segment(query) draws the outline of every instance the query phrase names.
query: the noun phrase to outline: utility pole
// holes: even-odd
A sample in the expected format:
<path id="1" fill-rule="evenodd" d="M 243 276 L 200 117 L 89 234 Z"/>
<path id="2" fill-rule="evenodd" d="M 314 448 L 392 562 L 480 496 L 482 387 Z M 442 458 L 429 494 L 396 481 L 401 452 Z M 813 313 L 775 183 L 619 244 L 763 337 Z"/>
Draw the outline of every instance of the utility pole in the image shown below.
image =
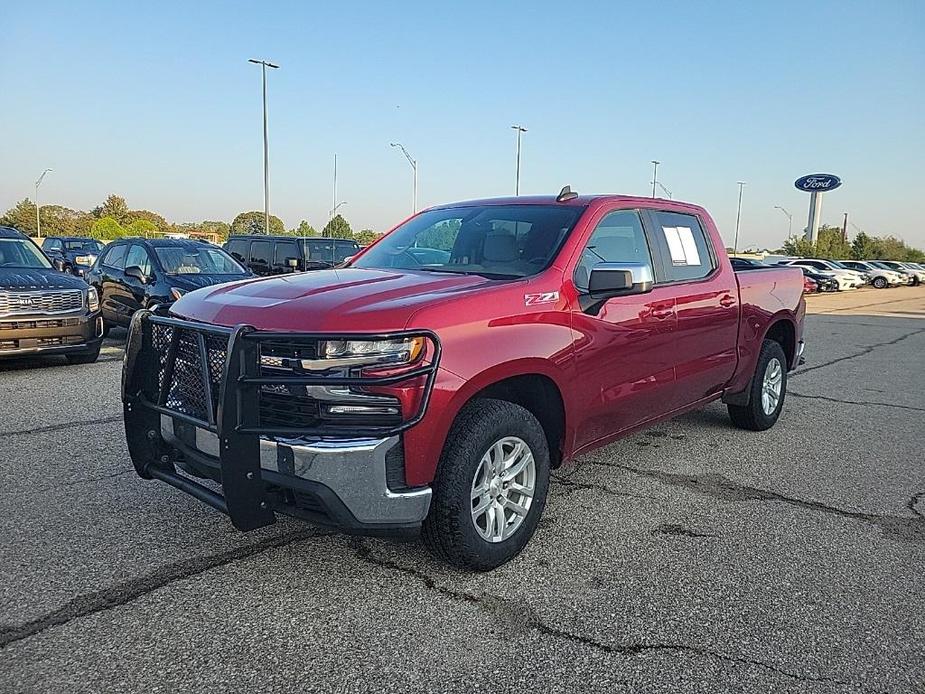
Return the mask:
<path id="1" fill-rule="evenodd" d="M 42 173 L 35 183 L 35 196 L 36 218 L 36 237 L 41 237 L 40 214 L 40 207 L 38 197 L 38 189 L 46 174 L 54 170 L 47 168 Z"/>
<path id="2" fill-rule="evenodd" d="M 268 128 L 267 105 L 267 85 L 266 70 L 268 67 L 272 69 L 277 69 L 280 67 L 265 60 L 249 59 L 249 62 L 263 66 L 262 67 L 263 121 L 264 168 L 264 210 L 265 224 L 264 233 L 269 235 L 269 197 L 268 174 Z"/>
<path id="3" fill-rule="evenodd" d="M 737 253 L 737 244 L 739 232 L 742 202 L 743 189 L 747 182 L 739 181 L 736 183 L 739 187 L 738 201 L 734 241 L 733 254 Z"/>
<path id="4" fill-rule="evenodd" d="M 519 196 L 520 186 L 521 156 L 521 139 L 523 133 L 527 132 L 526 128 L 520 125 L 513 125 L 510 127 L 517 132 L 516 143 L 516 155 L 515 178 L 515 196 Z"/>
<path id="5" fill-rule="evenodd" d="M 847 236 L 848 216 L 848 212 L 844 212 L 842 231 L 843 242 L 847 244 Z"/>
<path id="6" fill-rule="evenodd" d="M 390 143 L 390 146 L 399 148 L 408 161 L 412 168 L 413 174 L 412 208 L 412 213 L 416 215 L 417 209 L 417 162 L 411 156 L 402 144 L 398 143 Z"/>
<path id="7" fill-rule="evenodd" d="M 332 220 L 334 215 L 336 212 L 337 206 L 337 156 L 335 152 L 334 157 L 333 184 L 333 190 L 332 207 L 331 218 Z"/>
<path id="8" fill-rule="evenodd" d="M 656 198 L 657 174 L 657 169 L 660 162 L 656 160 L 651 161 L 654 167 L 653 173 L 652 190 L 652 198 Z"/>

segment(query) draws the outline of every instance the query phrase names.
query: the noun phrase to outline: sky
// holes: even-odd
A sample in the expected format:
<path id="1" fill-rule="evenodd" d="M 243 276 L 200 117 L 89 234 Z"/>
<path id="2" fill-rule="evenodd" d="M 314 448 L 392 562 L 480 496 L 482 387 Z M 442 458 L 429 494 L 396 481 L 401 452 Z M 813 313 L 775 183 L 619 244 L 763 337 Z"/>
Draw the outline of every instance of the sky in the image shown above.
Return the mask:
<path id="1" fill-rule="evenodd" d="M 823 196 L 822 222 L 841 225 L 843 212 L 866 233 L 896 235 L 925 249 L 925 228 L 919 206 L 909 204 L 925 187 L 925 3 L 918 0 L 771 2 L 390 2 L 12 3 L 0 2 L 3 48 L 0 63 L 0 209 L 29 196 L 42 169 L 53 168 L 40 189 L 40 201 L 90 210 L 112 192 L 124 196 L 131 208 L 156 210 L 174 222 L 225 219 L 263 206 L 261 69 L 246 60 L 261 57 L 281 65 L 269 73 L 270 209 L 291 228 L 304 218 L 320 230 L 332 206 L 333 157 L 337 153 L 339 209 L 355 229 L 387 230 L 411 212 L 411 168 L 391 142 L 402 142 L 419 163 L 419 206 L 514 193 L 515 123 L 524 125 L 521 184 L 523 194 L 556 193 L 565 184 L 582 193 L 651 194 L 652 158 L 661 161 L 657 177 L 676 198 L 706 206 L 729 243 L 734 233 L 739 181 L 745 181 L 738 246 L 779 246 L 787 236 L 788 219 L 775 205 L 792 212 L 795 234 L 806 226 L 809 197 L 792 186 L 800 175 L 823 172 L 840 175 L 844 186 Z"/>

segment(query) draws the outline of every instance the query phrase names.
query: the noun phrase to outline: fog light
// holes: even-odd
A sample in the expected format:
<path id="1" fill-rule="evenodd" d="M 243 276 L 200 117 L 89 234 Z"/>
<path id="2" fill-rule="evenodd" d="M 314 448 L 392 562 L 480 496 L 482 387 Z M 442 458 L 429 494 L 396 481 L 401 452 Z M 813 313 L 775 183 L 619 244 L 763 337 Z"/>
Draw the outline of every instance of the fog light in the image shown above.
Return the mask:
<path id="1" fill-rule="evenodd" d="M 400 413 L 397 407 L 362 405 L 333 405 L 326 407 L 329 414 L 349 415 L 396 415 Z"/>

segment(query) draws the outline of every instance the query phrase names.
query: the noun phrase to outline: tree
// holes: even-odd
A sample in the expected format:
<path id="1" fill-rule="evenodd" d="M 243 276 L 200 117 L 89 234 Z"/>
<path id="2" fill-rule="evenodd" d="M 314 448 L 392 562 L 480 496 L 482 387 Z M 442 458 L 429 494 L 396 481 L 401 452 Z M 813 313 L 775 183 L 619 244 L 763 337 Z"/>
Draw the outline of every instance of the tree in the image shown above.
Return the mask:
<path id="1" fill-rule="evenodd" d="M 461 223 L 459 220 L 448 220 L 435 225 L 421 233 L 418 238 L 417 244 L 422 247 L 431 248 L 448 251 L 452 251 Z"/>
<path id="2" fill-rule="evenodd" d="M 262 234 L 266 233 L 264 226 L 265 217 L 263 212 L 257 211 L 252 211 L 248 212 L 242 212 L 235 217 L 230 227 L 230 235 L 255 234 Z M 285 233 L 285 227 L 282 221 L 274 215 L 270 215 L 269 222 L 270 229 L 268 233 L 275 234 L 281 234 Z"/>
<path id="3" fill-rule="evenodd" d="M 121 225 L 130 223 L 131 219 L 129 210 L 125 199 L 114 194 L 110 194 L 102 205 L 94 210 L 94 215 L 98 218 L 110 217 Z"/>
<path id="4" fill-rule="evenodd" d="M 869 236 L 863 232 L 859 232 L 851 244 L 851 252 L 854 259 L 859 260 L 872 259 L 878 257 L 879 249 L 879 245 L 876 239 Z"/>
<path id="5" fill-rule="evenodd" d="M 91 237 L 96 239 L 105 240 L 110 240 L 120 238 L 126 235 L 126 231 L 113 217 L 102 217 L 93 223 L 91 230 Z"/>
<path id="6" fill-rule="evenodd" d="M 365 229 L 358 232 L 353 235 L 355 241 L 362 246 L 366 246 L 369 245 L 378 239 L 382 234 L 369 229 Z"/>
<path id="7" fill-rule="evenodd" d="M 156 227 L 157 231 L 164 233 L 169 231 L 171 226 L 162 215 L 148 210 L 132 210 L 127 212 L 127 221 L 129 224 L 137 220 L 143 220 L 151 223 Z"/>
<path id="8" fill-rule="evenodd" d="M 146 238 L 159 232 L 159 230 L 156 224 L 146 219 L 134 219 L 125 229 L 125 235 L 142 237 Z"/>
<path id="9" fill-rule="evenodd" d="M 351 228 L 348 222 L 338 213 L 325 226 L 321 233 L 322 237 L 352 239 L 353 238 Z"/>
<path id="10" fill-rule="evenodd" d="M 843 239 L 841 228 L 824 226 L 819 229 L 817 240 L 815 245 L 802 237 L 789 238 L 784 244 L 783 249 L 786 254 L 804 257 L 818 257 L 830 259 L 846 259 L 852 256 L 852 247 Z"/>
<path id="11" fill-rule="evenodd" d="M 25 234 L 33 236 L 36 234 L 36 210 L 34 202 L 26 198 L 17 203 L 5 213 L 0 222 L 5 226 L 9 226 L 14 228 Z"/>
<path id="12" fill-rule="evenodd" d="M 299 236 L 315 236 L 319 234 L 306 220 L 302 220 L 298 226 L 297 229 L 293 230 L 293 233 Z"/>

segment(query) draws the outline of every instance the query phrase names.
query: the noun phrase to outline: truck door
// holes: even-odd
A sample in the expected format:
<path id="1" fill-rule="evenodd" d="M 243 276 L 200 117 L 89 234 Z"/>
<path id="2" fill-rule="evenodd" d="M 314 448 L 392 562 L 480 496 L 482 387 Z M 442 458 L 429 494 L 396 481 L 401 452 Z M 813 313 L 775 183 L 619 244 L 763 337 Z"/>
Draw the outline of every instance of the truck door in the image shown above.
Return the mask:
<path id="1" fill-rule="evenodd" d="M 676 322 L 673 290 L 657 286 L 647 294 L 615 297 L 592 309 L 575 305 L 572 314 L 572 327 L 575 332 L 576 400 L 580 405 L 576 422 L 576 448 L 607 437 L 667 411 L 674 380 L 675 347 L 674 330 Z M 653 264 L 653 256 L 649 248 L 639 211 L 623 209 L 606 211 L 594 225 L 577 262 L 572 278 L 579 296 L 586 296 L 591 269 L 600 262 L 628 262 Z"/>
<path id="2" fill-rule="evenodd" d="M 127 244 L 116 244 L 106 248 L 100 263 L 100 290 L 101 312 L 106 321 L 120 325 L 125 323 L 122 297 L 121 296 L 125 256 L 128 248 Z"/>
<path id="3" fill-rule="evenodd" d="M 142 282 L 136 278 L 123 273 L 123 284 L 121 294 L 121 300 L 124 305 L 125 314 L 121 322 L 128 323 L 135 312 L 147 305 L 148 284 Z M 152 266 L 148 252 L 141 244 L 131 244 L 125 258 L 125 268 L 138 267 L 146 278 L 152 278 Z"/>
<path id="4" fill-rule="evenodd" d="M 676 383 L 671 401 L 673 410 L 722 391 L 736 369 L 739 317 L 739 297 L 737 281 L 730 265 L 721 263 L 712 240 L 719 235 L 709 235 L 697 215 L 651 209 L 647 214 L 650 236 L 655 245 L 658 285 L 674 300 L 677 321 L 672 350 L 676 367 Z"/>

